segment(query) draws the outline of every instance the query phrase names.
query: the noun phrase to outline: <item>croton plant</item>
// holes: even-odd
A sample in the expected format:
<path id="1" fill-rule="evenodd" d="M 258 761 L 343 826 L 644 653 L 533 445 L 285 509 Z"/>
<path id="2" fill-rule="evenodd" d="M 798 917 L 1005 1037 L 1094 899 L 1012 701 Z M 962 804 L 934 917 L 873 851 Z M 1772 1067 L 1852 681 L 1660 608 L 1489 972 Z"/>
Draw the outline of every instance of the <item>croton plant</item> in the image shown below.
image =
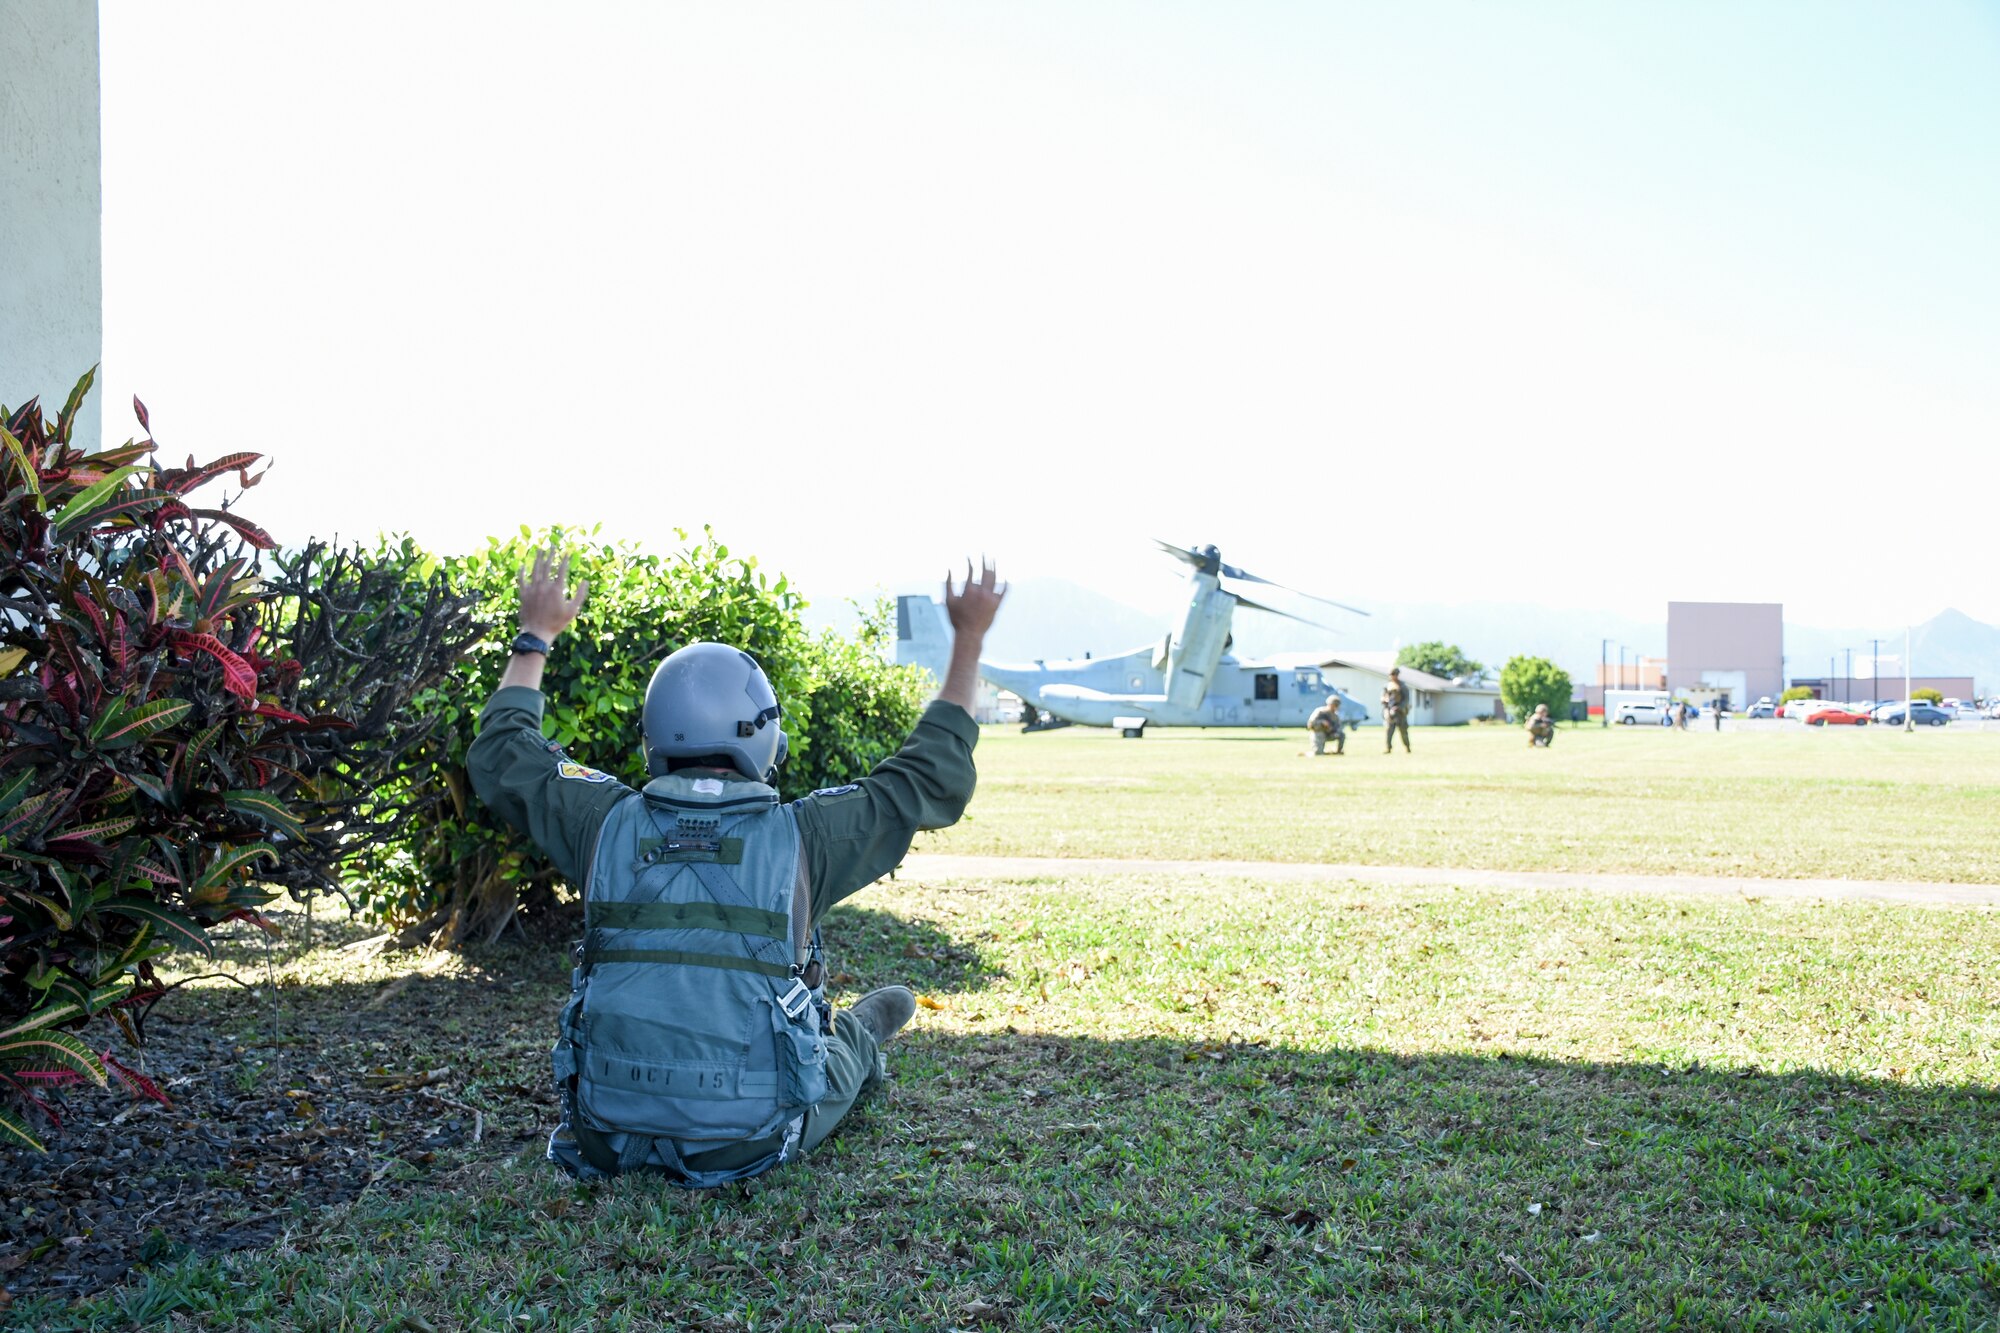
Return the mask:
<path id="1" fill-rule="evenodd" d="M 391 835 L 408 810 L 379 808 L 370 792 L 426 727 L 405 715 L 408 700 L 443 676 L 479 633 L 469 600 L 412 571 L 372 569 L 315 544 L 282 561 L 270 536 L 223 501 L 207 504 L 195 494 L 232 477 L 242 491 L 259 481 L 254 452 L 177 465 L 160 461 L 143 403 L 133 405 L 146 439 L 92 453 L 71 442 L 71 427 L 94 375 L 85 375 L 52 423 L 36 402 L 0 414 L 0 876 L 0 1141 L 40 1149 L 33 1113 L 59 1114 L 49 1092 L 67 1083 L 121 1081 L 139 1095 L 164 1099 L 159 1087 L 88 1036 L 112 1021 L 136 1047 L 145 1007 L 164 993 L 154 962 L 171 949 L 213 952 L 208 928 L 236 919 L 272 928 L 262 911 L 277 886 L 333 886 L 337 867 L 362 842 Z M 397 597 L 375 597 L 384 578 L 398 585 Z"/>

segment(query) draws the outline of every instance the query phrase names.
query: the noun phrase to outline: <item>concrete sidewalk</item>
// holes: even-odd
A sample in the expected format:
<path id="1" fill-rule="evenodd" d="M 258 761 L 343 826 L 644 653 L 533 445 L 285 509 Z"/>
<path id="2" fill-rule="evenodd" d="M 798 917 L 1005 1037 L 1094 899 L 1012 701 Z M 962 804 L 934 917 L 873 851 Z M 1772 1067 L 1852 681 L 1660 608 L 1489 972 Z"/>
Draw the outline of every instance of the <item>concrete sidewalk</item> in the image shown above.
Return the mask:
<path id="1" fill-rule="evenodd" d="M 1067 875 L 1175 875 L 1249 878 L 1275 882 L 1355 882 L 1393 886 L 1452 884 L 1467 887 L 1612 893 L 1682 893 L 1715 896 L 1897 902 L 1930 905 L 2000 907 L 2000 886 L 1926 882 L 1521 871 L 1222 860 L 1175 860 L 910 854 L 898 872 L 899 878 L 1043 878 Z"/>

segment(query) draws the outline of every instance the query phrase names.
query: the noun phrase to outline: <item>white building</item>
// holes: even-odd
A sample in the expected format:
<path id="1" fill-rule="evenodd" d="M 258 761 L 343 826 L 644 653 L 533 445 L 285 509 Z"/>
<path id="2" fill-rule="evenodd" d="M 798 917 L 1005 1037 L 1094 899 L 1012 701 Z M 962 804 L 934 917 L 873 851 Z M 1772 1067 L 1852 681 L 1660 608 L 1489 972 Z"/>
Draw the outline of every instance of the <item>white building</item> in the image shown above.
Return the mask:
<path id="1" fill-rule="evenodd" d="M 7 87 L 0 94 L 0 178 L 8 183 L 8 207 L 0 212 L 0 402 L 11 409 L 37 396 L 52 421 L 79 377 L 102 359 L 102 322 L 100 123 L 97 5 L 89 0 L 7 0 L 0 4 L 0 63 L 7 71 Z M 93 450 L 100 443 L 101 392 L 85 399 L 71 442 Z"/>
<path id="2" fill-rule="evenodd" d="M 1506 718 L 1498 687 L 1479 679 L 1449 680 L 1409 667 L 1401 668 L 1400 678 L 1410 695 L 1409 725 L 1416 726 L 1465 724 L 1478 718 Z M 1379 699 L 1397 655 L 1393 652 L 1349 652 L 1316 660 L 1328 681 L 1369 708 L 1370 722 L 1380 722 Z"/>

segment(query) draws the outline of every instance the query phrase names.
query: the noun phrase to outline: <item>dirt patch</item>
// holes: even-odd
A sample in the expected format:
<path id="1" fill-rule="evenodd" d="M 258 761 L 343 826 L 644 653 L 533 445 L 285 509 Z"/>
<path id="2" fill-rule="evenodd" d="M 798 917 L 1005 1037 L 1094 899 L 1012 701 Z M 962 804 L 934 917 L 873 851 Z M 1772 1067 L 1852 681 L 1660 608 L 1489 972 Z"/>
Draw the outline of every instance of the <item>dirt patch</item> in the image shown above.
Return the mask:
<path id="1" fill-rule="evenodd" d="M 360 984 L 272 974 L 240 962 L 233 972 L 266 985 L 181 992 L 165 1000 L 146 1025 L 143 1070 L 171 1096 L 172 1107 L 134 1099 L 121 1089 L 70 1091 L 59 1100 L 62 1128 L 42 1124 L 50 1153 L 0 1152 L 0 1284 L 11 1294 L 87 1293 L 121 1281 L 137 1266 L 270 1244 L 296 1223 L 369 1190 L 405 1190 L 448 1166 L 533 1149 L 556 1115 L 540 1034 L 550 1031 L 565 987 L 558 955 L 520 950 L 491 968 L 451 960 L 452 976 L 424 975 L 425 960 L 409 955 L 385 960 L 376 971 L 403 973 Z M 115 1050 L 127 1064 L 138 1063 L 133 1051 Z"/>

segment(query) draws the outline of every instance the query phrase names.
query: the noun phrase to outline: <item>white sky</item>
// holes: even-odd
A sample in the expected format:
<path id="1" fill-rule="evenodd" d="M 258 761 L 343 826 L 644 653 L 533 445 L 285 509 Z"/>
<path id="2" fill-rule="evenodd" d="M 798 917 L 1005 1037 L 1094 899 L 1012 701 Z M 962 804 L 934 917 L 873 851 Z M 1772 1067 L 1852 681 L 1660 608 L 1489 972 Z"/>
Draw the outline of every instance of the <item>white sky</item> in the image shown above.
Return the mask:
<path id="1" fill-rule="evenodd" d="M 1795 623 L 1904 623 L 1949 605 L 2000 622 L 1992 530 L 2000 467 L 2000 9 L 1969 3 L 1182 4 L 201 4 L 103 0 L 107 438 L 123 439 L 136 390 L 169 454 L 262 449 L 277 466 L 244 509 L 284 539 L 405 529 L 446 550 L 522 524 L 564 520 L 655 543 L 705 523 L 826 599 L 925 576 L 964 552 L 992 551 L 1010 574 L 1062 574 L 1144 606 L 1177 574 L 1146 541 L 1218 542 L 1230 561 L 1352 601 L 1527 600 L 1663 617 L 1667 598 L 1782 600 Z"/>

